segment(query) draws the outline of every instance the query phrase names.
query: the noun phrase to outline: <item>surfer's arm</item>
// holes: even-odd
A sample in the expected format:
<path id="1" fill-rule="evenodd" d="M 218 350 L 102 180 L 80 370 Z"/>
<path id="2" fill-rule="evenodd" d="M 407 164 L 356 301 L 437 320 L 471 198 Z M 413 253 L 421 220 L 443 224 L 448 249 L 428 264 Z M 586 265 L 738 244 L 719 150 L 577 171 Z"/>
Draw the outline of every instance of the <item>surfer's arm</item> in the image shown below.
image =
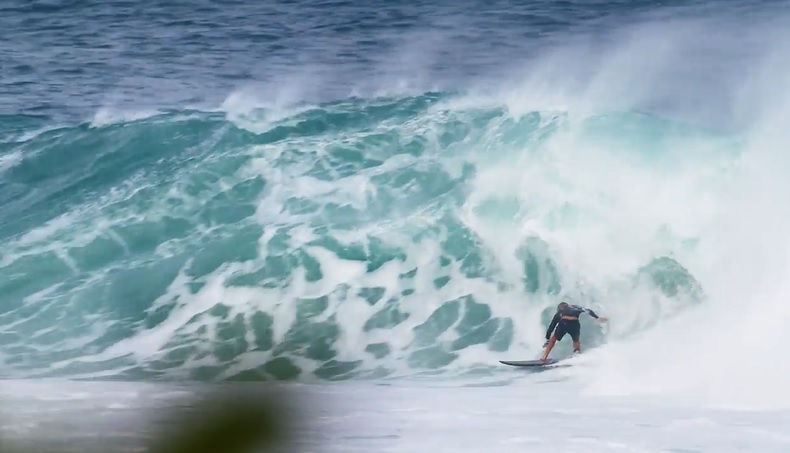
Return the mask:
<path id="1" fill-rule="evenodd" d="M 561 316 L 560 313 L 556 313 L 558 314 L 555 314 L 546 332 L 546 333 L 545 337 L 548 341 L 551 336 L 555 328 L 559 321 Z"/>
<path id="2" fill-rule="evenodd" d="M 603 322 L 607 321 L 607 318 L 602 316 L 598 316 L 592 309 L 586 308 L 585 307 L 585 311 L 592 317 L 596 319 L 601 322 Z"/>

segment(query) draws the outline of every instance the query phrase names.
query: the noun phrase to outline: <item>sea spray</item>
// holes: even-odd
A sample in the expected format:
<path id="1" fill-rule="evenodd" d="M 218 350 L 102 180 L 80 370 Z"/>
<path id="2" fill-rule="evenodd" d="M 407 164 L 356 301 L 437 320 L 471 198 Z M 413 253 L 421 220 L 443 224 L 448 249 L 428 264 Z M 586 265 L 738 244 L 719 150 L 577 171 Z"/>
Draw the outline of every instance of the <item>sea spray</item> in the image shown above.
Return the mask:
<path id="1" fill-rule="evenodd" d="M 13 148 L 24 153 L 21 161 L 0 176 L 0 183 L 26 192 L 24 201 L 11 196 L 4 205 L 2 291 L 9 297 L 0 318 L 6 374 L 16 376 L 95 376 L 132 378 L 261 379 L 343 379 L 436 373 L 455 374 L 474 367 L 490 368 L 498 357 L 535 355 L 540 348 L 546 322 L 560 296 L 614 315 L 608 335 L 629 335 L 702 300 L 704 292 L 682 261 L 694 249 L 698 231 L 682 217 L 668 216 L 670 208 L 712 175 L 658 157 L 670 143 L 704 147 L 727 139 L 675 125 L 659 118 L 625 113 L 595 115 L 582 119 L 538 111 L 514 117 L 501 108 L 466 106 L 459 94 L 427 93 L 422 96 L 349 100 L 306 108 L 276 120 L 262 130 L 248 130 L 213 113 L 190 112 L 163 114 L 122 123 L 67 128 L 29 138 Z M 607 331 L 585 321 L 584 340 L 588 348 L 605 342 Z M 656 190 L 670 170 L 685 190 Z"/>

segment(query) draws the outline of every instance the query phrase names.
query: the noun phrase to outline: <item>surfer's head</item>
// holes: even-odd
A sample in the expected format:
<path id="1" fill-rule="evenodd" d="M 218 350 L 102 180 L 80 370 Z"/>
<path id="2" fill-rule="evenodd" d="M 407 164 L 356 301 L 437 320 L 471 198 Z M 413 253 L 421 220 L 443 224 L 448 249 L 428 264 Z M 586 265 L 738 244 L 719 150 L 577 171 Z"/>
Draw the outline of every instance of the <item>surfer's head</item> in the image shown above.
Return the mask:
<path id="1" fill-rule="evenodd" d="M 563 301 L 557 307 L 557 311 L 561 311 L 567 308 L 568 308 L 569 304 L 568 303 Z"/>

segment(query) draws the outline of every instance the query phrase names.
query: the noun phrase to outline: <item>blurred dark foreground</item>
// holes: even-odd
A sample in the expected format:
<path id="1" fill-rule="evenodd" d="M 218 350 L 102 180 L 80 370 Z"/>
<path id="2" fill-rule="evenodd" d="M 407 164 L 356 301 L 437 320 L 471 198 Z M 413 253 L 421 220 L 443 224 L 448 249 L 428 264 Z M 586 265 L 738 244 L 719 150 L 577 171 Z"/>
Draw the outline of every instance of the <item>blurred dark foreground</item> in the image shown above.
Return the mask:
<path id="1" fill-rule="evenodd" d="M 65 452 L 129 452 L 176 453 L 295 452 L 297 448 L 293 440 L 300 430 L 300 422 L 307 419 L 307 407 L 295 397 L 294 386 L 267 383 L 200 385 L 165 385 L 133 383 L 78 383 L 39 383 L 0 380 L 0 385 L 7 384 L 0 394 L 0 453 Z"/>

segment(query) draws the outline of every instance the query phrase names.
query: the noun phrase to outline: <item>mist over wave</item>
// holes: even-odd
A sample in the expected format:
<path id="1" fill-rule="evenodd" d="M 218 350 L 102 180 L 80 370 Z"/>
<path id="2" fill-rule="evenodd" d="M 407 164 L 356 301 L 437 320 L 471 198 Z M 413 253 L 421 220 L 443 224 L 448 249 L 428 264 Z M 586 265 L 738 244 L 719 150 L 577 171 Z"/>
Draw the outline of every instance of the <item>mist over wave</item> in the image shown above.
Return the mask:
<path id="1" fill-rule="evenodd" d="M 157 165 L 146 165 L 144 153 L 125 163 L 126 149 L 104 147 L 62 177 L 57 206 L 36 211 L 41 226 L 30 228 L 24 209 L 53 201 L 51 193 L 5 203 L 22 211 L 5 224 L 4 293 L 17 295 L 18 305 L 3 307 L 8 366 L 26 374 L 80 374 L 96 372 L 138 377 L 154 374 L 211 378 L 294 378 L 305 372 L 332 378 L 378 375 L 480 365 L 518 343 L 528 350 L 538 347 L 543 323 L 559 295 L 570 295 L 589 305 L 640 289 L 653 295 L 633 316 L 618 328 L 624 333 L 700 299 L 698 283 L 670 254 L 670 244 L 686 240 L 647 215 L 637 221 L 650 248 L 636 252 L 609 242 L 609 223 L 622 215 L 612 208 L 631 202 L 641 206 L 639 199 L 603 201 L 606 197 L 623 197 L 617 182 L 604 185 L 592 166 L 581 169 L 562 155 L 574 143 L 587 143 L 591 166 L 616 157 L 600 148 L 603 140 L 622 141 L 621 123 L 637 125 L 632 141 L 644 134 L 671 135 L 672 126 L 657 119 L 629 114 L 593 117 L 577 125 L 563 114 L 537 112 L 515 119 L 500 109 L 451 109 L 452 95 L 427 94 L 412 98 L 353 100 L 312 108 L 284 118 L 266 132 L 253 134 L 212 114 L 169 115 L 126 123 L 42 133 L 25 144 L 41 151 L 6 171 L 3 182 L 25 194 L 24 182 L 38 176 L 38 163 L 79 148 L 83 142 L 122 143 L 132 149 L 145 149 Z M 575 251 L 568 238 L 583 232 L 591 249 Z M 154 149 L 156 133 L 184 138 Z M 651 165 L 633 162 L 633 168 L 649 178 Z M 601 342 L 602 334 L 589 328 L 588 343 Z M 618 248 L 623 258 L 612 260 Z"/>
<path id="2" fill-rule="evenodd" d="M 639 12 L 633 21 L 591 34 L 583 26 L 565 35 L 552 35 L 525 59 L 497 58 L 495 66 L 463 78 L 431 78 L 427 57 L 456 52 L 450 32 L 412 33 L 413 41 L 400 46 L 399 66 L 379 60 L 379 77 L 351 81 L 352 90 L 329 90 L 345 74 L 317 72 L 322 65 L 298 65 L 266 83 L 241 84 L 218 108 L 116 110 L 104 107 L 85 124 L 55 123 L 30 115 L 0 115 L 0 340 L 0 356 L 5 376 L 81 376 L 125 378 L 264 379 L 341 379 L 498 371 L 495 360 L 531 357 L 539 352 L 546 324 L 561 296 L 610 316 L 608 327 L 584 321 L 585 356 L 569 371 L 596 392 L 650 392 L 755 404 L 790 403 L 753 386 L 758 382 L 780 384 L 790 373 L 774 363 L 783 342 L 786 209 L 784 203 L 786 90 L 785 13 L 779 4 L 751 10 L 730 2 L 717 10 L 706 4 Z M 731 369 L 734 358 L 752 367 Z M 570 345 L 561 344 L 556 353 L 567 356 Z"/>
<path id="3" fill-rule="evenodd" d="M 764 33 L 771 38 L 734 91 L 721 93 L 733 99 L 733 114 L 740 119 L 741 143 L 739 156 L 731 162 L 729 182 L 716 191 L 714 200 L 705 200 L 704 206 L 716 205 L 716 221 L 705 230 L 704 245 L 688 264 L 705 288 L 709 301 L 680 318 L 647 332 L 636 341 L 612 345 L 584 375 L 592 379 L 595 392 L 632 394 L 637 393 L 679 395 L 690 401 L 702 401 L 708 404 L 750 408 L 786 408 L 790 402 L 790 395 L 778 390 L 790 374 L 790 368 L 777 359 L 787 338 L 781 325 L 788 319 L 786 278 L 788 253 L 787 225 L 790 214 L 783 199 L 788 190 L 785 176 L 790 168 L 786 153 L 788 133 L 784 125 L 789 114 L 788 81 L 784 75 L 790 65 L 790 54 L 782 44 L 787 38 L 786 27 L 780 31 L 769 27 Z M 778 22 L 787 20 L 786 13 Z"/>

